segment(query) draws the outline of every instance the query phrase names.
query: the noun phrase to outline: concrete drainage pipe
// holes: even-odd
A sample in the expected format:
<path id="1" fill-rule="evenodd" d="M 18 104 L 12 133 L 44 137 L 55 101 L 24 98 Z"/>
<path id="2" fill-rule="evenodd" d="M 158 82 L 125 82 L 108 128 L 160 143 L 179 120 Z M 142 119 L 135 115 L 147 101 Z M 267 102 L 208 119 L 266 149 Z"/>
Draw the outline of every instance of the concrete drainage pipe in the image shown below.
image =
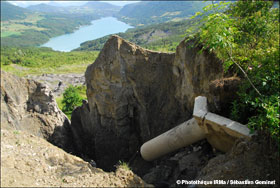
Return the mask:
<path id="1" fill-rule="evenodd" d="M 196 97 L 195 102 L 193 114 L 193 118 L 154 138 L 148 141 L 142 145 L 140 150 L 143 160 L 151 161 L 166 154 L 206 138 L 211 145 L 219 150 L 226 152 L 230 150 L 234 143 L 236 139 L 241 137 L 249 139 L 251 138 L 250 130 L 244 125 L 213 113 L 208 112 L 207 105 L 207 101 L 206 97 L 198 96 L 200 97 Z"/>
<path id="2" fill-rule="evenodd" d="M 193 118 L 189 120 L 160 135 L 149 141 L 143 144 L 140 150 L 143 159 L 147 161 L 151 161 L 159 157 L 176 150 L 182 147 L 189 145 L 205 138 L 205 134 L 203 130 L 199 127 L 195 119 Z"/>

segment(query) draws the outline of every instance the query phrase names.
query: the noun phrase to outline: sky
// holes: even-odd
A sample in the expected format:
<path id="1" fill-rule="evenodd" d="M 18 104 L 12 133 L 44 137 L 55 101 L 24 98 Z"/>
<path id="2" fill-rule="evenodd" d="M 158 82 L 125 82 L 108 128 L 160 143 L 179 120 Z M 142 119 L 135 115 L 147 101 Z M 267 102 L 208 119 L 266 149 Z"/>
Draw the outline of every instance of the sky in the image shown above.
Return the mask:
<path id="1" fill-rule="evenodd" d="M 80 4 L 80 5 L 85 3 L 88 1 L 65 1 L 59 0 L 61 1 L 8 1 L 11 3 L 18 6 L 23 7 L 24 7 L 24 8 L 29 6 L 32 5 L 38 4 L 45 3 L 55 2 L 61 4 L 63 6 L 70 6 L 74 4 Z M 105 2 L 110 3 L 116 5 L 122 6 L 128 4 L 134 3 L 138 1 L 102 1 L 100 2 Z"/>

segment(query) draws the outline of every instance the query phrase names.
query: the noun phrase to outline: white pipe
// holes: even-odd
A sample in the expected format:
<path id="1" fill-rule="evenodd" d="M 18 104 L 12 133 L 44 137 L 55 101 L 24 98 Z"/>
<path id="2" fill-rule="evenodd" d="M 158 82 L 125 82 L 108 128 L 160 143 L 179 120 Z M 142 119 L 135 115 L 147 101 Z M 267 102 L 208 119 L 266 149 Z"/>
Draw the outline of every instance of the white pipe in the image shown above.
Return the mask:
<path id="1" fill-rule="evenodd" d="M 207 98 L 200 96 L 195 98 L 195 102 L 193 114 L 193 118 L 189 120 L 147 142 L 143 144 L 140 150 L 142 156 L 144 160 L 151 161 L 168 153 L 196 142 L 205 138 L 207 138 L 208 142 L 214 147 L 222 151 L 227 152 L 233 145 L 236 139 L 242 137 L 250 139 L 251 136 L 250 131 L 246 126 L 239 123 L 212 113 L 208 112 L 207 105 Z"/>
<path id="2" fill-rule="evenodd" d="M 143 159 L 147 161 L 151 161 L 155 159 L 168 153 L 196 142 L 205 138 L 206 136 L 204 132 L 198 125 L 195 119 L 193 118 L 189 120 L 160 135 L 148 141 L 141 146 L 140 152 Z"/>

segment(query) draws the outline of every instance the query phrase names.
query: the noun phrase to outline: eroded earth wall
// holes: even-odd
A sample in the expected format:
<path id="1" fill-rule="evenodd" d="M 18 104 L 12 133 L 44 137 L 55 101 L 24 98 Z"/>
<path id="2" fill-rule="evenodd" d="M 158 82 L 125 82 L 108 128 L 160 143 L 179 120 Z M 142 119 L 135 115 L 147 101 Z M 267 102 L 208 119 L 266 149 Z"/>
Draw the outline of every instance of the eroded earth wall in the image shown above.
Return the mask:
<path id="1" fill-rule="evenodd" d="M 147 50 L 133 44 L 117 36 L 112 36 L 106 43 L 95 62 L 88 66 L 85 74 L 86 80 L 88 104 L 88 108 L 80 107 L 81 108 L 72 114 L 72 130 L 79 129 L 79 132 L 75 131 L 76 137 L 81 139 L 75 139 L 76 142 L 83 143 L 84 150 L 94 150 L 94 157 L 98 165 L 106 170 L 108 170 L 120 160 L 124 160 L 128 161 L 144 142 L 191 118 L 195 97 L 199 95 L 206 96 L 208 100 L 211 110 L 215 112 L 219 109 L 220 96 L 210 92 L 210 86 L 213 81 L 222 78 L 222 64 L 213 54 L 209 54 L 206 50 L 199 54 L 201 47 L 194 47 L 194 41 L 182 41 L 177 48 L 175 53 L 164 53 Z M 82 108 L 89 112 L 80 112 Z M 81 113 L 89 115 L 80 116 Z"/>

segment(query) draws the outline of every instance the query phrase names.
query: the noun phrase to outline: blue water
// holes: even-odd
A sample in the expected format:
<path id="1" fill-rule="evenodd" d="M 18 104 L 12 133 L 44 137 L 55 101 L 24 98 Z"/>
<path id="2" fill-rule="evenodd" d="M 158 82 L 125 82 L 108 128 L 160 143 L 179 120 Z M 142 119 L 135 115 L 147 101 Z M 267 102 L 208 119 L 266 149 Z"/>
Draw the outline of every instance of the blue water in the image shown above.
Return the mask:
<path id="1" fill-rule="evenodd" d="M 102 18 L 91 22 L 92 24 L 88 26 L 83 26 L 81 27 L 73 33 L 69 34 L 67 34 L 52 38 L 46 43 L 41 46 L 53 48 L 53 50 L 60 51 L 68 52 L 76 48 L 80 47 L 80 44 L 84 42 L 89 40 L 93 40 L 107 35 L 116 33 L 121 32 L 125 32 L 128 28 L 132 28 L 133 27 L 125 23 L 117 20 L 116 18 L 112 17 L 105 17 L 107 18 Z"/>

